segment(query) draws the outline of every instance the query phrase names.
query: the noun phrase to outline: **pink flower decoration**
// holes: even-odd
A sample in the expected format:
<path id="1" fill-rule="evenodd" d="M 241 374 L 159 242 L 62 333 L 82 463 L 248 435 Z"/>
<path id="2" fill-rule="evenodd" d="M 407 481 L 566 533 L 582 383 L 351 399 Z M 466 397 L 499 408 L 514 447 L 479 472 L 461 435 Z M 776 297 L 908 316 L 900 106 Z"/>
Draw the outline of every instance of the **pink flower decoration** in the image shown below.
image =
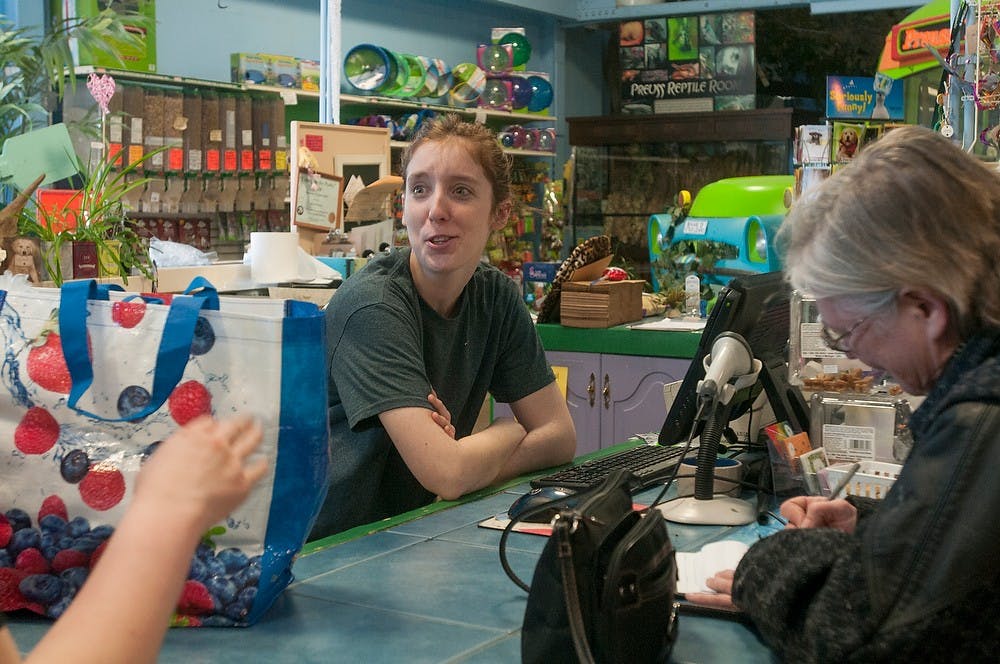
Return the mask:
<path id="1" fill-rule="evenodd" d="M 109 114 L 109 103 L 115 92 L 115 81 L 109 74 L 103 74 L 99 76 L 92 72 L 88 77 L 87 82 L 87 87 L 100 109 L 102 115 Z"/>

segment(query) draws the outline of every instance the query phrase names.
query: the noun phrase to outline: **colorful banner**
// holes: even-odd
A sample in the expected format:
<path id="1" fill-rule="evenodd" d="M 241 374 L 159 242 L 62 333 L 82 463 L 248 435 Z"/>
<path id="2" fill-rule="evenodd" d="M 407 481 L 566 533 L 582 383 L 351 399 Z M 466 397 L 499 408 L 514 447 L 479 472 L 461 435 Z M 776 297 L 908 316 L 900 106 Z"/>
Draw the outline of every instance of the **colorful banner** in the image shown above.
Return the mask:
<path id="1" fill-rule="evenodd" d="M 619 25 L 619 53 L 621 72 L 622 114 L 638 114 L 727 110 L 742 110 L 755 108 L 755 24 L 753 11 L 627 21 Z"/>

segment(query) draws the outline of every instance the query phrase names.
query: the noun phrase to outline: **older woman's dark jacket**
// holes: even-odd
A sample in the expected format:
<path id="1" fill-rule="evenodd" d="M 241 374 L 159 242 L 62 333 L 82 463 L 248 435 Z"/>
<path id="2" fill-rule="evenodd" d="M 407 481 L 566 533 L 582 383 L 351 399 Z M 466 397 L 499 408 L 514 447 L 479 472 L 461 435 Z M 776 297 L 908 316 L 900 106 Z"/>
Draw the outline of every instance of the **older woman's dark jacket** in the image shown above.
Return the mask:
<path id="1" fill-rule="evenodd" d="M 1000 330 L 991 330 L 974 336 L 955 353 L 925 401 L 910 418 L 915 443 L 901 474 L 884 501 L 854 501 L 859 508 L 860 522 L 853 536 L 831 529 L 786 529 L 754 545 L 736 569 L 733 600 L 751 616 L 765 641 L 790 662 L 890 661 L 995 661 L 1000 651 Z"/>

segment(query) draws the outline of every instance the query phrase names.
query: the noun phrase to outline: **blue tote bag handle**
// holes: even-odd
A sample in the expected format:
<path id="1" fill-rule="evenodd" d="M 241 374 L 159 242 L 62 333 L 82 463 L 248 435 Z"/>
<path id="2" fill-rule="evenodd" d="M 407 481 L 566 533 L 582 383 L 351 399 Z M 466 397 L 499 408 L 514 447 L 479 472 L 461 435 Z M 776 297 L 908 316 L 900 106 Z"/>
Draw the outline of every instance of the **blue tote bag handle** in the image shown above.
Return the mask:
<path id="1" fill-rule="evenodd" d="M 86 324 L 88 299 L 109 300 L 109 288 L 92 281 L 68 282 L 62 286 L 59 314 L 59 323 L 63 350 L 71 380 L 71 387 L 67 403 L 70 408 L 86 416 L 103 421 L 131 421 L 141 419 L 158 410 L 165 402 L 182 377 L 188 360 L 200 309 L 218 309 L 218 294 L 207 281 L 203 291 L 196 295 L 176 295 L 170 306 L 157 354 L 150 400 L 146 406 L 122 418 L 108 418 L 86 411 L 76 405 L 93 383 L 93 369 L 88 349 Z"/>

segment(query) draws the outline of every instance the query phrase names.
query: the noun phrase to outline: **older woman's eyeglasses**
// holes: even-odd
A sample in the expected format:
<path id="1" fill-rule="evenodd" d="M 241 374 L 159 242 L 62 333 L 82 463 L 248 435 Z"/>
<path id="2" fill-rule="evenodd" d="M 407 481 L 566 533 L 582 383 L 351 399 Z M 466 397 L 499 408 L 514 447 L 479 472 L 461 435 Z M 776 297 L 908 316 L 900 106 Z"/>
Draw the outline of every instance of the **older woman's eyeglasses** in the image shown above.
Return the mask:
<path id="1" fill-rule="evenodd" d="M 850 341 L 852 336 L 859 327 L 872 316 L 865 316 L 857 321 L 846 331 L 842 333 L 837 333 L 823 323 L 820 318 L 821 328 L 821 337 L 826 345 L 831 349 L 836 351 L 845 353 L 850 351 L 851 347 Z"/>

